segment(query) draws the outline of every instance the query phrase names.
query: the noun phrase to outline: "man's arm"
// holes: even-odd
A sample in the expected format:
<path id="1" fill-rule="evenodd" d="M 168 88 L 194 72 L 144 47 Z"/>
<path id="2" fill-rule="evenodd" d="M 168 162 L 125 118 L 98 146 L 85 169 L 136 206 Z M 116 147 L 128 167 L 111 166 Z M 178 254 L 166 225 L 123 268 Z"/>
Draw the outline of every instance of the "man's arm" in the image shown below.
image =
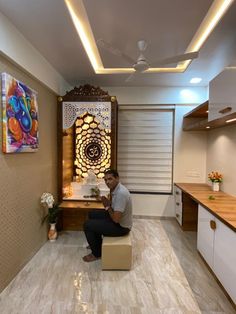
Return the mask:
<path id="1" fill-rule="evenodd" d="M 119 211 L 113 211 L 113 208 L 112 210 L 111 206 L 107 207 L 106 209 L 108 212 L 111 218 L 115 223 L 119 223 L 121 219 L 122 215 L 123 214 Z"/>
<path id="2" fill-rule="evenodd" d="M 107 198 L 104 196 L 103 195 L 101 199 L 103 204 L 105 208 L 105 210 L 107 210 L 111 218 L 115 223 L 119 223 L 121 219 L 122 215 L 121 211 L 114 211 L 111 206 L 111 201 Z"/>

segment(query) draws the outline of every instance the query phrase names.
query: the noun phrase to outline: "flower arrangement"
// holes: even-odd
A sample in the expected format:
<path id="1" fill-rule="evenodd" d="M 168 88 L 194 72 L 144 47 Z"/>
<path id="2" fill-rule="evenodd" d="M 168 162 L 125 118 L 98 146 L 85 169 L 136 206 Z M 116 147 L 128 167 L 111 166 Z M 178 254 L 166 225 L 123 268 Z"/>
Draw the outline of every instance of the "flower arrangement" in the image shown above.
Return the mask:
<path id="1" fill-rule="evenodd" d="M 219 183 L 223 181 L 223 177 L 221 173 L 220 175 L 220 173 L 216 171 L 213 171 L 208 174 L 208 179 L 212 182 L 219 182 Z"/>
<path id="2" fill-rule="evenodd" d="M 46 192 L 42 194 L 41 199 L 41 203 L 45 206 L 47 206 L 48 212 L 44 217 L 42 221 L 43 224 L 46 219 L 49 223 L 56 223 L 58 218 L 59 212 L 60 210 L 57 204 L 55 204 L 54 198 L 52 194 L 47 192 Z"/>

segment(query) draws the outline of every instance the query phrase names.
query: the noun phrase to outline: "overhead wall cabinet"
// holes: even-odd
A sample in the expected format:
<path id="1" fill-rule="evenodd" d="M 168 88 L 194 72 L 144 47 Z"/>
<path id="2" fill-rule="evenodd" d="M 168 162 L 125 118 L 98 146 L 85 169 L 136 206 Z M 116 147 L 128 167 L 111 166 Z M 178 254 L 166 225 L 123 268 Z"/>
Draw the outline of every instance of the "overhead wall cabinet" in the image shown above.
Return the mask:
<path id="1" fill-rule="evenodd" d="M 228 68 L 223 71 L 210 82 L 209 87 L 209 108 L 208 121 L 212 121 L 223 118 L 227 117 L 227 120 L 236 116 L 236 69 Z"/>
<path id="2" fill-rule="evenodd" d="M 204 130 L 209 130 L 215 128 L 222 127 L 228 125 L 232 123 L 236 123 L 236 69 L 231 68 L 227 68 L 212 80 L 209 85 L 209 101 L 206 102 L 197 107 L 185 115 L 183 121 L 183 130 L 188 131 L 197 130 L 195 131 Z"/>
<path id="3" fill-rule="evenodd" d="M 94 87 L 90 85 L 85 85 L 78 88 L 76 87 L 65 95 L 58 98 L 58 144 L 59 148 L 58 167 L 58 195 L 59 201 L 63 201 L 63 209 L 66 225 L 71 225 L 68 221 L 68 211 L 73 211 L 73 216 L 75 219 L 76 210 L 81 213 L 83 208 L 83 217 L 85 217 L 86 208 L 86 204 L 94 202 L 93 206 L 87 205 L 88 209 L 101 206 L 96 205 L 96 196 L 93 192 L 98 191 L 105 194 L 109 192 L 103 181 L 104 171 L 110 168 L 116 168 L 117 159 L 116 157 L 117 135 L 117 104 L 116 97 L 112 96 L 98 87 Z M 85 206 L 81 203 L 79 207 L 77 202 L 85 202 Z M 70 201 L 69 207 L 65 202 Z M 77 225 L 81 227 L 82 221 Z"/>

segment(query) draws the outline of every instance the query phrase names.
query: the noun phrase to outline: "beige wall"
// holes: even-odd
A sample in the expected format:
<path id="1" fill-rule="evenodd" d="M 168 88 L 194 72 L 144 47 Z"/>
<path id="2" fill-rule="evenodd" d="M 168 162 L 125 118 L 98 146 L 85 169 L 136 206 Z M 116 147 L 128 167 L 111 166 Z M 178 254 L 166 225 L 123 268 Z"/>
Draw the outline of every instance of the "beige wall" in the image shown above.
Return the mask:
<path id="1" fill-rule="evenodd" d="M 56 195 L 57 185 L 56 171 L 57 167 L 57 149 L 56 138 L 57 134 L 56 101 L 56 95 L 40 83 L 25 73 L 0 55 L 0 71 L 8 73 L 27 84 L 36 91 L 38 92 L 39 120 L 39 151 L 34 153 L 3 154 L 0 147 L 0 220 L 1 224 L 0 231 L 0 292 L 10 282 L 22 267 L 35 253 L 40 248 L 47 238 L 46 224 L 41 226 L 42 209 L 40 205 L 40 197 L 43 192 L 49 191 Z M 0 146 L 2 146 L 2 124 L 0 121 Z"/>
<path id="2" fill-rule="evenodd" d="M 206 173 L 209 173 L 211 171 L 220 171 L 223 175 L 223 182 L 221 185 L 221 189 L 225 192 L 232 195 L 236 196 L 236 161 L 235 163 L 236 155 L 236 125 L 232 125 L 212 130 L 208 132 L 207 145 L 207 169 Z"/>

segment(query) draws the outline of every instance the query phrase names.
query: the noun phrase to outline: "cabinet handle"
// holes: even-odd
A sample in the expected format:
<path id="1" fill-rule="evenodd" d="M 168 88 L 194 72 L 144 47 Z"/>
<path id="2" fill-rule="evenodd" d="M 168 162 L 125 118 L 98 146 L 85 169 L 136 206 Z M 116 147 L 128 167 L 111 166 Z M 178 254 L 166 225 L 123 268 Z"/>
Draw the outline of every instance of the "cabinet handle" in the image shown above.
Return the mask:
<path id="1" fill-rule="evenodd" d="M 216 222 L 214 220 L 210 220 L 210 226 L 212 230 L 215 230 L 216 228 Z"/>
<path id="2" fill-rule="evenodd" d="M 176 205 L 179 206 L 181 204 L 178 202 L 176 202 Z"/>
<path id="3" fill-rule="evenodd" d="M 178 214 L 176 214 L 176 216 L 178 219 L 180 215 Z"/>
<path id="4" fill-rule="evenodd" d="M 232 109 L 232 107 L 227 107 L 218 111 L 220 112 L 218 113 L 224 114 L 230 112 Z"/>
<path id="5" fill-rule="evenodd" d="M 177 194 L 175 195 L 179 195 L 179 191 L 174 192 Z"/>

